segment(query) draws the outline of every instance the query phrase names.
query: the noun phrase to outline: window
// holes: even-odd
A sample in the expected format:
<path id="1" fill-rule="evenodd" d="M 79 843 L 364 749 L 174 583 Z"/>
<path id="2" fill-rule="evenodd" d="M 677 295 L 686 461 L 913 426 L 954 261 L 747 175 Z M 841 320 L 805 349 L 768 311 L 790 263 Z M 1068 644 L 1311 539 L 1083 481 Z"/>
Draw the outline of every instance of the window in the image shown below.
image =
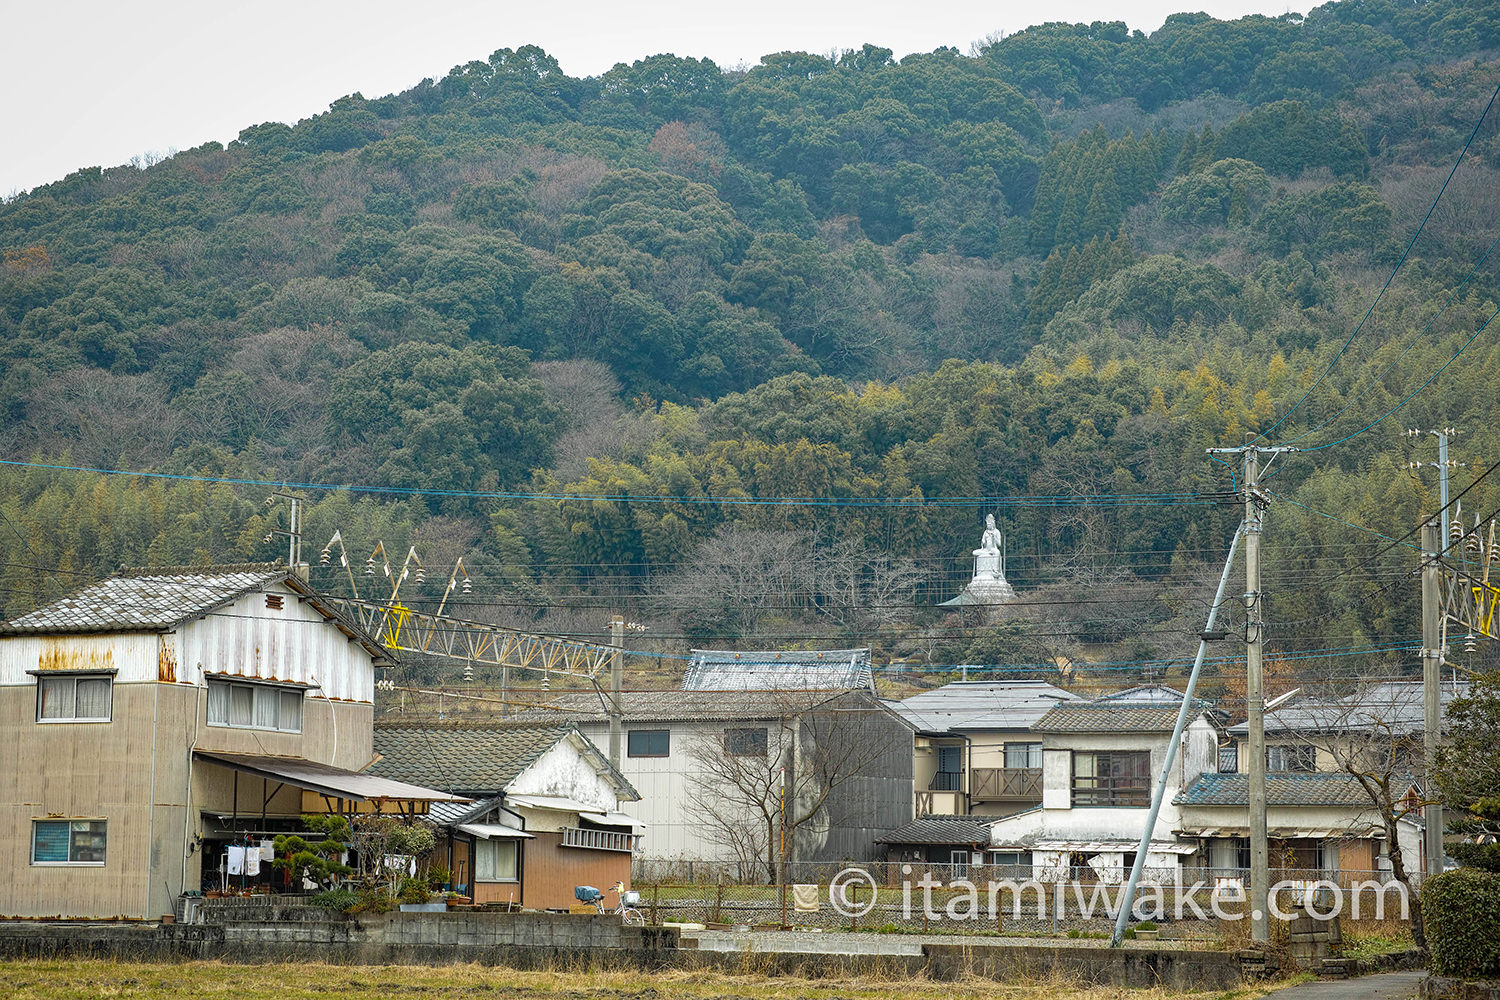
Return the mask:
<path id="1" fill-rule="evenodd" d="M 1145 751 L 1113 752 L 1075 752 L 1073 758 L 1073 806 L 1148 807 L 1150 797 L 1149 752 Z"/>
<path id="2" fill-rule="evenodd" d="M 737 756 L 750 756 L 765 757 L 768 753 L 768 730 L 764 728 L 732 728 L 725 731 L 725 745 L 727 753 Z"/>
<path id="3" fill-rule="evenodd" d="M 631 757 L 669 757 L 670 730 L 630 730 L 627 735 L 627 754 Z"/>
<path id="4" fill-rule="evenodd" d="M 1308 745 L 1278 745 L 1267 747 L 1267 770 L 1273 772 L 1299 772 L 1308 773 L 1316 771 L 1316 748 Z"/>
<path id="5" fill-rule="evenodd" d="M 304 690 L 276 685 L 232 682 L 211 679 L 208 683 L 207 721 L 211 725 L 301 733 Z"/>
<path id="6" fill-rule="evenodd" d="M 112 675 L 93 675 L 38 676 L 37 721 L 44 722 L 110 721 L 112 713 Z"/>
<path id="7" fill-rule="evenodd" d="M 493 838 L 475 841 L 475 881 L 517 881 L 517 842 L 512 839 Z"/>
<path id="8" fill-rule="evenodd" d="M 991 855 L 991 863 L 997 870 L 994 874 L 1002 879 L 1029 880 L 1033 877 L 1031 856 L 1029 852 L 1003 851 L 993 851 Z"/>
<path id="9" fill-rule="evenodd" d="M 1042 768 L 1042 744 L 1038 742 L 1032 743 L 1006 743 L 1004 747 L 1004 767 L 1009 768 Z"/>
<path id="10" fill-rule="evenodd" d="M 1237 744 L 1231 744 L 1218 747 L 1218 773 L 1225 774 L 1233 774 L 1238 772 L 1238 751 Z"/>
<path id="11" fill-rule="evenodd" d="M 105 861 L 106 820 L 35 820 L 33 824 L 32 865 L 103 865 Z"/>

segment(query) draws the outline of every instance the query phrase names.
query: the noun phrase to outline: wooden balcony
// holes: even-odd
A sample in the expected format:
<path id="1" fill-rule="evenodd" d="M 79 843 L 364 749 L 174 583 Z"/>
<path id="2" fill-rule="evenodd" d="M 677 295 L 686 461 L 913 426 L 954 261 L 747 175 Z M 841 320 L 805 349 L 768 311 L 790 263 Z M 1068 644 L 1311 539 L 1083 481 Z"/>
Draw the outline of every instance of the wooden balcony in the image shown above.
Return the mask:
<path id="1" fill-rule="evenodd" d="M 562 846 L 598 850 L 625 852 L 633 852 L 636 836 L 631 833 L 569 827 L 564 827 Z"/>
<path id="2" fill-rule="evenodd" d="M 970 797 L 972 802 L 1017 801 L 1040 801 L 1042 790 L 1041 768 L 976 768 L 972 770 Z"/>

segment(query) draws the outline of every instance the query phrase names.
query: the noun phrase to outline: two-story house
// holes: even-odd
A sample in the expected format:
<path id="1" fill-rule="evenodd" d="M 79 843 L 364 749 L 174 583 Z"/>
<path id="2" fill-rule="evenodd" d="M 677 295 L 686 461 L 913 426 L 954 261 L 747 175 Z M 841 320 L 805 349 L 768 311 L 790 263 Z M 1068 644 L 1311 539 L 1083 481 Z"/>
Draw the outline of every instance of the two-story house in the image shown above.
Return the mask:
<path id="1" fill-rule="evenodd" d="M 1048 711 L 1031 726 L 1042 742 L 1041 801 L 1037 806 L 990 823 L 991 862 L 1031 872 L 1038 878 L 1118 883 L 1135 860 L 1155 786 L 1160 775 L 1183 698 L 1181 693 L 1161 685 L 1127 690 L 1087 702 L 1067 702 Z M 1194 705 L 1171 777 L 1168 793 L 1182 789 L 1204 772 L 1215 769 L 1221 730 L 1216 714 L 1205 706 Z M 1171 881 L 1183 856 L 1195 853 L 1198 846 L 1178 840 L 1178 811 L 1169 793 L 1151 830 L 1145 873 L 1150 881 Z"/>
<path id="2" fill-rule="evenodd" d="M 916 728 L 914 771 L 914 815 L 995 817 L 1035 806 L 1041 801 L 1042 741 L 1032 726 L 1056 705 L 1084 700 L 1079 696 L 1040 680 L 957 681 L 895 702 L 892 707 Z"/>
<path id="3" fill-rule="evenodd" d="M 623 745 L 619 770 L 642 797 L 621 807 L 647 828 L 636 857 L 655 862 L 701 861 L 736 865 L 747 873 L 779 852 L 785 823 L 787 859 L 806 862 L 874 857 L 876 837 L 912 819 L 913 727 L 873 694 L 867 651 L 826 652 L 696 651 L 682 690 L 626 692 L 622 697 Z M 553 693 L 547 710 L 530 716 L 536 721 L 565 719 L 602 747 L 609 739 L 607 694 Z"/>
<path id="4" fill-rule="evenodd" d="M 1373 787 L 1383 797 L 1389 789 L 1397 843 L 1409 872 L 1422 870 L 1420 771 L 1425 720 L 1422 682 L 1372 682 L 1343 697 L 1291 696 L 1268 706 L 1265 716 L 1268 828 L 1272 873 L 1278 878 L 1351 882 L 1382 879 L 1391 871 L 1391 840 L 1383 809 L 1370 794 Z M 1181 835 L 1201 841 L 1197 860 L 1218 883 L 1242 883 L 1248 863 L 1248 731 L 1243 722 L 1228 729 L 1233 742 L 1224 748 L 1218 774 L 1206 773 L 1177 797 Z M 1444 704 L 1466 691 L 1467 683 L 1443 685 Z"/>
<path id="5" fill-rule="evenodd" d="M 11 765 L 0 770 L 0 854 L 8 874 L 0 908 L 7 916 L 154 917 L 171 911 L 180 892 L 224 885 L 237 864 L 236 884 L 249 877 L 246 847 L 267 845 L 277 833 L 300 830 L 302 815 L 317 812 L 418 814 L 450 794 L 361 773 L 372 759 L 374 669 L 388 660 L 384 648 L 322 601 L 298 576 L 276 565 L 127 570 L 10 622 L 0 632 L 0 748 Z"/>

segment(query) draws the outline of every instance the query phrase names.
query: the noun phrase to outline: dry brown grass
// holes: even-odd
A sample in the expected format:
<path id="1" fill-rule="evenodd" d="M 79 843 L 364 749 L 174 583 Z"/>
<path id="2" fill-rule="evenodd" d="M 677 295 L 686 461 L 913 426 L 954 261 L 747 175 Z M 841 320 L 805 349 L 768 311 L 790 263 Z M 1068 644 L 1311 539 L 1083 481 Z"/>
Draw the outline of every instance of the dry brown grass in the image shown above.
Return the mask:
<path id="1" fill-rule="evenodd" d="M 683 998 L 721 1000 L 732 998 L 783 998 L 799 1000 L 856 1000 L 860 998 L 909 998 L 925 1000 L 1185 1000 L 1189 996 L 1203 1000 L 1248 1000 L 1266 992 L 1256 986 L 1226 993 L 1197 993 L 1082 986 L 1058 980 L 1020 983 L 971 978 L 955 982 L 938 982 L 925 979 L 859 977 L 806 979 L 692 970 L 651 972 L 578 970 L 560 971 L 523 971 L 471 964 L 441 967 L 298 965 L 239 965 L 216 962 L 152 963 L 68 960 L 0 962 L 0 996 L 15 1000 L 305 1000 L 352 997 L 364 1000 L 395 998 L 526 998 L 530 1000 L 609 1000 L 613 998 Z"/>

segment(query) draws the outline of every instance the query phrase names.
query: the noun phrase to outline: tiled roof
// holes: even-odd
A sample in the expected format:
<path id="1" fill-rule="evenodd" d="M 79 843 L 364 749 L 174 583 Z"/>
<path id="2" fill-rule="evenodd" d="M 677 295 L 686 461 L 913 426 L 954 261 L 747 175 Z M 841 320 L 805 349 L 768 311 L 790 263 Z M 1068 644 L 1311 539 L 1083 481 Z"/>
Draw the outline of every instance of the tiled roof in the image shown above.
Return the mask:
<path id="1" fill-rule="evenodd" d="M 1180 706 L 1157 706 L 1130 704 L 1116 705 L 1091 703 L 1064 705 L 1051 709 L 1032 726 L 1033 731 L 1057 733 L 1110 733 L 1173 732 Z"/>
<path id="2" fill-rule="evenodd" d="M 815 690 L 874 689 L 869 648 L 853 649 L 810 651 L 749 651 L 693 650 L 680 687 L 685 691 L 790 690 Z"/>
<path id="3" fill-rule="evenodd" d="M 628 723 L 727 720 L 773 720 L 783 715 L 811 710 L 829 701 L 846 695 L 863 698 L 869 704 L 877 704 L 874 698 L 859 692 L 791 691 L 661 691 L 626 691 L 621 697 L 623 718 Z M 521 714 L 521 718 L 534 723 L 553 720 L 570 721 L 603 721 L 609 718 L 602 695 L 592 692 L 556 692 L 539 698 L 536 706 Z"/>
<path id="4" fill-rule="evenodd" d="M 442 789 L 492 795 L 500 792 L 531 764 L 563 739 L 573 728 L 567 725 L 503 725 L 487 726 L 436 726 L 408 727 L 377 725 L 374 731 L 374 749 L 383 757 L 368 770 L 373 774 Z"/>
<path id="5" fill-rule="evenodd" d="M 268 564 L 246 565 L 128 569 L 9 622 L 0 634 L 51 633 L 85 633 L 168 629 L 236 600 L 243 594 L 288 580 L 288 569 Z"/>
<path id="6" fill-rule="evenodd" d="M 929 815 L 917 819 L 875 838 L 877 843 L 894 844 L 949 845 L 988 845 L 990 838 L 989 823 L 977 821 L 973 816 L 941 815 Z"/>
<path id="7" fill-rule="evenodd" d="M 1100 696 L 1095 700 L 1101 703 L 1164 706 L 1179 706 L 1183 700 L 1184 692 L 1165 685 L 1150 684 L 1137 686 Z"/>
<path id="8" fill-rule="evenodd" d="M 1266 776 L 1267 802 L 1268 806 L 1339 806 L 1370 807 L 1370 800 L 1355 776 L 1339 773 L 1271 773 Z M 1244 806 L 1248 803 L 1249 774 L 1203 774 L 1174 799 L 1178 806 Z"/>
<path id="9" fill-rule="evenodd" d="M 1347 698 L 1330 700 L 1300 699 L 1267 711 L 1264 718 L 1266 733 L 1329 732 L 1352 730 L 1368 732 L 1374 729 L 1393 735 L 1409 735 L 1425 729 L 1423 681 L 1413 681 L 1371 683 Z M 1439 693 L 1444 706 L 1468 694 L 1468 681 L 1444 682 Z M 1237 735 L 1248 732 L 1247 723 L 1242 723 L 1229 730 Z"/>
<path id="10" fill-rule="evenodd" d="M 917 694 L 892 704 L 892 708 L 923 732 L 1027 730 L 1058 703 L 1082 700 L 1078 696 L 1044 681 L 1025 680 L 1021 681 L 960 681 Z"/>

